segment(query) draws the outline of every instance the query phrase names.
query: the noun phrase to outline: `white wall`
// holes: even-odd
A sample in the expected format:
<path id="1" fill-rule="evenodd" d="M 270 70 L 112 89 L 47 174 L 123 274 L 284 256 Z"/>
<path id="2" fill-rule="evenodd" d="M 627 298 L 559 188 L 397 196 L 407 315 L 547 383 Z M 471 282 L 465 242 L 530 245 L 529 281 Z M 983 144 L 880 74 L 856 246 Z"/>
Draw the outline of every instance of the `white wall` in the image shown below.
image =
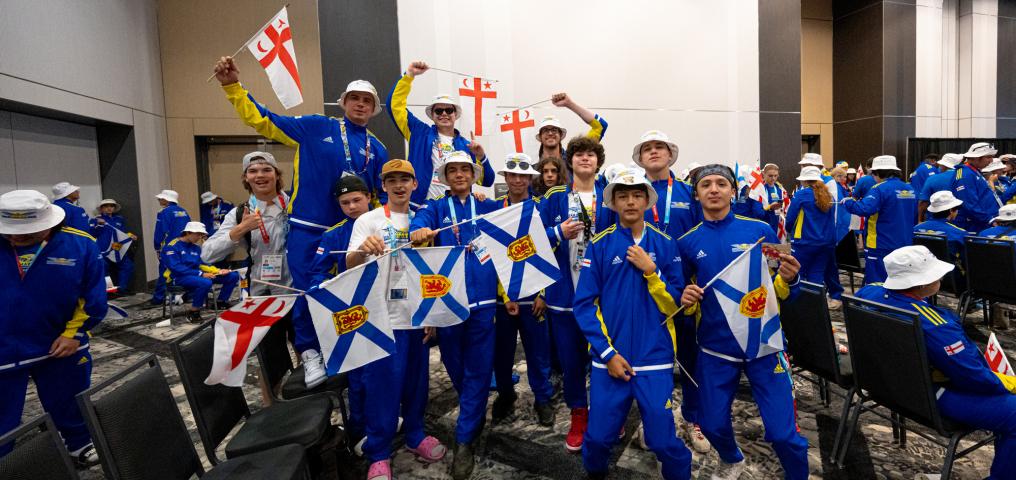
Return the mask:
<path id="1" fill-rule="evenodd" d="M 610 123 L 604 142 L 608 163 L 630 162 L 632 147 L 646 129 L 661 129 L 682 147 L 675 171 L 692 162 L 754 163 L 759 155 L 758 44 L 758 18 L 756 1 L 721 0 L 706 2 L 694 0 L 628 2 L 594 1 L 495 1 L 439 0 L 432 2 L 398 1 L 401 58 L 403 69 L 412 61 L 422 59 L 429 65 L 500 80 L 497 104 L 503 111 L 545 99 L 562 90 Z M 429 72 L 416 80 L 409 100 L 412 110 L 423 119 L 423 107 L 438 91 L 453 93 L 458 76 L 441 72 Z M 537 119 L 552 113 L 563 121 L 571 136 L 580 134 L 588 128 L 566 109 L 558 109 L 547 103 L 534 108 Z M 499 137 L 492 132 L 480 139 L 497 167 L 503 163 L 504 150 Z M 469 112 L 458 125 L 467 137 L 472 123 Z M 527 153 L 535 154 L 535 140 Z"/>

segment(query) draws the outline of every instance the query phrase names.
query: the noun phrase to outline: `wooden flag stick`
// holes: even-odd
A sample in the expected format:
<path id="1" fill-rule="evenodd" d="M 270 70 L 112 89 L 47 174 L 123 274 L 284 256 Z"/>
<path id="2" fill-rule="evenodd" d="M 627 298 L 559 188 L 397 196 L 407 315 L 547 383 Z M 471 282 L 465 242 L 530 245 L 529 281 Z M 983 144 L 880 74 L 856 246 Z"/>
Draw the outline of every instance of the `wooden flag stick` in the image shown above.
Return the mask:
<path id="1" fill-rule="evenodd" d="M 299 292 L 299 294 L 303 294 L 307 293 L 303 290 L 283 285 L 252 278 L 251 281 L 257 283 L 267 285 L 273 287 L 280 288 L 292 291 Z"/>
<path id="2" fill-rule="evenodd" d="M 468 77 L 478 77 L 477 75 L 469 74 L 455 71 L 451 70 L 433 67 L 430 67 L 427 69 L 460 75 Z M 483 78 L 492 82 L 496 83 L 500 82 L 498 80 L 479 76 L 479 78 Z"/>

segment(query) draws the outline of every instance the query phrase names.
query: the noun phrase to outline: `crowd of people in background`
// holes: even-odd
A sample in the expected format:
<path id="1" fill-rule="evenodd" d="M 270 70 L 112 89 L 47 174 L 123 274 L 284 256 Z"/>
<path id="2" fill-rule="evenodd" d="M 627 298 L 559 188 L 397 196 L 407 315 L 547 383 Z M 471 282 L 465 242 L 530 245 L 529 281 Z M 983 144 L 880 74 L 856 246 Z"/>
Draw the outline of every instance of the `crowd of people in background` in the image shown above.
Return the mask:
<path id="1" fill-rule="evenodd" d="M 797 429 L 790 364 L 783 351 L 744 350 L 720 306 L 701 287 L 760 238 L 792 246 L 770 273 L 780 301 L 792 300 L 802 280 L 826 286 L 830 309 L 842 308 L 836 250 L 845 243 L 863 248 L 865 286 L 857 295 L 922 314 L 931 364 L 945 375 L 938 403 L 948 417 L 997 433 L 994 473 L 1012 470 L 1016 447 L 1016 379 L 992 374 L 952 312 L 926 303 L 945 274 L 962 267 L 964 235 L 1016 240 L 1016 155 L 1000 155 L 992 145 L 977 142 L 962 154 L 927 155 L 907 180 L 893 155 L 878 155 L 854 169 L 842 161 L 828 166 L 819 153 L 804 154 L 793 188 L 783 186 L 777 164 L 761 165 L 765 193 L 756 196 L 730 166 L 694 163 L 675 173 L 680 146 L 663 131 L 648 130 L 632 148 L 631 159 L 605 167 L 607 121 L 562 93 L 552 95 L 553 105 L 571 110 L 590 128 L 571 139 L 559 119 L 551 115 L 539 122 L 537 154 L 511 153 L 496 173 L 481 144 L 463 137 L 455 125 L 462 111 L 451 95 L 435 95 L 421 119 L 407 108 L 414 80 L 430 69 L 424 61 L 413 62 L 395 83 L 384 107 L 374 85 L 362 80 L 351 82 L 338 100 L 344 116 L 286 116 L 271 112 L 242 86 L 234 60 L 223 57 L 214 72 L 239 118 L 267 139 L 295 148 L 299 159 L 289 189 L 273 154 L 257 150 L 244 156 L 238 178 L 250 197 L 234 205 L 210 191 L 200 195 L 200 221 L 193 221 L 172 189 L 155 195 L 161 206 L 150 243 L 160 258 L 152 305 L 167 302 L 167 285 L 183 288 L 192 303 L 187 318 L 198 323 L 212 285 L 221 284 L 217 300 L 228 307 L 238 285 L 257 297 L 309 289 L 375 256 L 408 244 L 442 246 L 469 245 L 479 233 L 474 223 L 442 228 L 523 202 L 536 203 L 562 277 L 538 295 L 508 299 L 491 263 L 465 257 L 469 318 L 451 327 L 416 327 L 408 319 L 402 258 L 394 256 L 388 300 L 397 353 L 350 372 L 348 437 L 369 463 L 369 480 L 391 479 L 392 442 L 401 427 L 407 448 L 425 462 L 439 462 L 450 449 L 425 431 L 423 417 L 428 400 L 429 347 L 436 343 L 459 401 L 451 475 L 461 480 L 473 472 L 476 440 L 484 428 L 492 376 L 498 388 L 490 421 L 500 422 L 514 413 L 518 397 L 511 379 L 517 340 L 521 337 L 537 422 L 546 427 L 555 424 L 553 377 L 559 375 L 571 422 L 562 447 L 580 453 L 589 476 L 602 479 L 633 400 L 643 420 L 635 437 L 658 457 L 664 479 L 691 478 L 691 452 L 716 451 L 722 462 L 713 478 L 737 478 L 745 464 L 731 424 L 731 404 L 742 374 L 748 377 L 766 432 L 788 479 L 808 479 L 808 443 Z M 88 331 L 106 315 L 105 274 L 126 294 L 133 269 L 129 254 L 118 261 L 102 254 L 121 245 L 120 231 L 135 239 L 115 199 L 103 199 L 93 219 L 77 204 L 80 187 L 64 182 L 53 186 L 52 201 L 37 191 L 16 191 L 0 196 L 0 248 L 14 253 L 0 256 L 0 330 L 0 433 L 19 424 L 29 376 L 77 462 L 84 465 L 97 461 L 73 396 L 89 385 Z M 321 350 L 305 298 L 300 297 L 289 318 L 291 344 L 303 363 L 308 388 L 326 379 Z M 408 143 L 407 159 L 395 159 L 367 125 L 384 112 Z M 915 233 L 946 236 L 952 256 L 944 263 L 913 244 Z M 473 191 L 475 185 L 492 186 L 500 175 L 508 193 L 495 199 Z M 246 252 L 246 268 L 235 272 L 224 263 L 236 252 Z M 943 354 L 942 345 L 968 344 L 965 355 Z M 674 423 L 679 397 L 682 422 Z M 675 397 L 674 372 L 681 387 Z"/>

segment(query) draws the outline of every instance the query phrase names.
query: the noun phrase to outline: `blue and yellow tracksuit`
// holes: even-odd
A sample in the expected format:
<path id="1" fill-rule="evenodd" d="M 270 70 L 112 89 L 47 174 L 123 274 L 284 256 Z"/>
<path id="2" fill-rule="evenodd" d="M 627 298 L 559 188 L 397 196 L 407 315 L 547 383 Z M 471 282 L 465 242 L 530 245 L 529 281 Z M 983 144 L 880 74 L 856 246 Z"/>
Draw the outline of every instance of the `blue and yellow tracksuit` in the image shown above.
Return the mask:
<path id="1" fill-rule="evenodd" d="M 18 426 L 21 421 L 29 377 L 33 377 L 43 409 L 52 417 L 69 450 L 73 452 L 90 443 L 90 436 L 74 396 L 89 387 L 92 364 L 88 348 L 90 331 L 106 316 L 107 308 L 103 264 L 93 237 L 77 229 L 64 227 L 54 232 L 40 251 L 39 245 L 15 249 L 4 237 L 0 240 L 0 307 L 0 431 L 8 432 Z M 62 358 L 49 358 L 49 351 L 55 340 L 61 337 L 77 339 L 81 344 L 74 354 Z M 12 445 L 0 446 L 0 457 L 11 450 Z M 21 278 L 16 262 L 20 262 L 26 274 Z"/>
<path id="2" fill-rule="evenodd" d="M 491 260 L 482 265 L 474 253 L 467 251 L 465 261 L 465 272 L 470 313 L 469 319 L 459 324 L 439 329 L 439 345 L 442 361 L 459 396 L 460 411 L 456 427 L 456 442 L 469 443 L 478 435 L 484 423 L 490 382 L 492 376 L 495 338 L 494 316 L 497 293 L 497 276 Z M 470 193 L 464 201 L 448 193 L 444 198 L 428 200 L 425 206 L 419 209 L 411 221 L 410 232 L 422 228 L 439 229 L 474 217 L 472 211 L 478 216 L 497 210 L 500 205 L 491 200 L 478 201 Z M 449 228 L 438 233 L 434 240 L 434 246 L 445 246 L 468 245 L 479 233 L 478 227 L 470 222 L 454 228 Z"/>
<path id="3" fill-rule="evenodd" d="M 438 130 L 436 125 L 424 123 L 407 109 L 407 99 L 412 87 L 413 76 L 404 74 L 395 85 L 388 98 L 389 116 L 409 144 L 407 155 L 417 175 L 418 187 L 412 194 L 410 199 L 412 208 L 418 209 L 426 203 L 434 169 L 432 156 L 434 146 L 438 139 Z M 469 148 L 471 142 L 462 137 L 456 128 L 452 143 L 454 150 L 462 151 L 470 155 L 474 162 L 482 167 L 482 174 L 474 180 L 476 184 L 489 187 L 493 185 L 495 180 L 495 173 L 487 158 L 476 159 Z"/>
<path id="4" fill-rule="evenodd" d="M 766 212 L 761 203 L 754 199 L 748 197 L 749 186 L 745 185 L 740 191 L 731 206 L 731 210 L 736 214 L 760 220 L 765 221 Z"/>
<path id="5" fill-rule="evenodd" d="M 783 204 L 783 197 L 786 193 L 786 189 L 778 181 L 772 185 L 765 184 L 767 199 L 767 205 L 763 206 L 766 207 L 774 203 Z M 774 231 L 778 231 L 779 217 L 775 210 L 764 208 L 765 212 L 763 220 L 767 222 Z"/>
<path id="6" fill-rule="evenodd" d="M 887 289 L 880 285 L 867 285 L 857 292 L 857 297 L 909 311 L 916 311 L 919 315 L 933 381 L 939 387 L 935 393 L 937 404 L 942 415 L 954 421 L 976 428 L 990 430 L 995 434 L 995 454 L 990 473 L 989 479 L 1011 479 L 1016 471 L 1016 378 L 998 375 L 992 371 L 975 343 L 967 337 L 958 318 L 953 311 Z"/>
<path id="7" fill-rule="evenodd" d="M 950 262 L 955 264 L 959 269 L 963 269 L 965 256 L 964 237 L 968 235 L 968 232 L 944 219 L 935 219 L 933 218 L 914 226 L 914 234 L 939 235 L 944 236 L 947 241 L 948 251 L 950 258 Z"/>
<path id="8" fill-rule="evenodd" d="M 235 207 L 233 204 L 220 199 L 219 205 L 214 206 L 207 204 L 200 205 L 200 216 L 201 222 L 205 225 L 208 235 L 211 236 L 218 228 L 221 224 L 226 214 Z"/>
<path id="9" fill-rule="evenodd" d="M 670 171 L 670 178 L 666 180 L 656 180 L 651 182 L 653 187 L 657 194 L 657 202 L 655 207 L 646 211 L 645 220 L 673 238 L 679 237 L 696 225 L 701 219 L 701 207 L 695 198 L 691 185 L 678 179 Z M 670 201 L 668 205 L 668 190 Z"/>
<path id="10" fill-rule="evenodd" d="M 535 398 L 535 403 L 539 405 L 549 403 L 553 392 L 553 387 L 550 382 L 550 343 L 548 322 L 545 315 L 536 318 L 533 313 L 533 303 L 539 293 L 518 300 L 519 311 L 518 315 L 509 315 L 505 305 L 509 299 L 499 284 L 497 306 L 495 316 L 495 338 L 494 375 L 499 394 L 510 398 L 514 393 L 514 383 L 512 379 L 512 368 L 514 364 L 517 337 L 521 336 L 526 359 L 528 381 Z M 503 209 L 511 205 L 507 195 L 494 200 Z M 538 197 L 533 201 L 540 202 Z"/>
<path id="11" fill-rule="evenodd" d="M 111 226 L 125 233 L 129 233 L 126 227 L 124 218 L 118 214 L 107 215 L 103 214 L 90 221 L 90 234 L 96 238 L 99 253 L 109 250 L 115 239 L 113 229 L 106 226 Z M 104 260 L 107 275 L 116 277 L 116 284 L 121 290 L 125 290 L 129 284 L 133 274 L 134 267 L 131 255 L 124 255 L 118 263 L 108 259 Z M 107 223 L 101 225 L 97 220 L 101 218 Z"/>
<path id="12" fill-rule="evenodd" d="M 866 176 L 859 178 L 856 182 L 851 193 L 853 198 L 857 200 L 863 199 L 871 188 L 877 183 L 876 179 L 871 175 L 866 175 Z"/>
<path id="13" fill-rule="evenodd" d="M 834 282 L 826 281 L 831 275 L 838 277 L 838 268 L 835 256 L 835 249 L 837 242 L 836 220 L 834 210 L 837 206 L 834 202 L 826 212 L 821 211 L 816 204 L 814 190 L 810 188 L 802 188 L 796 191 L 787 212 L 788 235 L 792 246 L 792 254 L 801 264 L 800 273 L 801 279 L 818 284 L 826 284 L 829 296 L 834 299 L 840 299 L 843 289 L 838 280 Z"/>
<path id="14" fill-rule="evenodd" d="M 792 379 L 782 352 L 749 359 L 732 332 L 722 308 L 714 296 L 707 295 L 704 303 L 690 306 L 688 313 L 696 316 L 698 326 L 697 333 L 700 349 L 694 374 L 699 385 L 700 412 L 698 420 L 703 433 L 725 463 L 738 463 L 744 458 L 735 440 L 731 420 L 731 406 L 742 372 L 747 376 L 765 428 L 765 439 L 772 444 L 788 479 L 807 479 L 809 474 L 807 453 L 808 443 L 798 432 L 795 417 Z M 766 242 L 777 243 L 775 232 L 763 222 L 729 213 L 723 220 L 702 222 L 678 240 L 679 253 L 684 267 L 684 277 L 703 285 L 761 238 Z M 774 285 L 778 297 L 784 301 L 794 294 L 799 283 L 796 279 L 790 285 L 776 274 Z"/>
<path id="15" fill-rule="evenodd" d="M 589 364 L 586 340 L 580 330 L 573 313 L 574 285 L 572 276 L 576 274 L 573 270 L 570 254 L 571 242 L 563 236 L 559 225 L 569 218 L 569 198 L 573 195 L 570 184 L 550 188 L 540 202 L 540 213 L 561 273 L 561 279 L 545 289 L 546 312 L 563 376 L 563 395 L 568 408 L 586 408 L 588 404 L 586 388 L 586 374 Z M 596 197 L 594 235 L 615 223 L 617 214 L 603 204 L 603 190 L 599 187 L 593 187 Z"/>
<path id="16" fill-rule="evenodd" d="M 337 119 L 323 115 L 285 116 L 272 113 L 259 103 L 238 83 L 222 86 L 228 97 L 242 120 L 263 136 L 297 149 L 294 159 L 294 177 L 287 211 L 289 215 L 290 227 L 287 237 L 287 263 L 290 269 L 293 287 L 305 290 L 311 286 L 311 266 L 322 234 L 328 227 L 346 218 L 335 199 L 334 186 L 344 173 L 355 174 L 364 180 L 374 197 L 385 200 L 380 183 L 381 166 L 388 160 L 388 153 L 384 144 L 366 128 L 345 119 Z M 302 352 L 308 350 L 321 351 L 307 307 L 306 299 L 300 296 L 293 308 L 293 322 L 296 335 L 294 347 Z M 343 146 L 343 124 L 349 145 Z M 346 161 L 347 146 L 350 160 Z M 368 141 L 370 154 L 367 159 Z"/>
<path id="17" fill-rule="evenodd" d="M 662 474 L 665 479 L 691 479 L 691 454 L 676 434 L 672 410 L 673 370 L 677 344 L 675 323 L 669 317 L 677 313 L 677 304 L 684 287 L 680 258 L 673 238 L 646 222 L 640 240 L 636 243 L 630 230 L 616 223 L 595 236 L 584 258 L 574 306 L 575 317 L 589 345 L 593 357 L 590 386 L 590 417 L 583 443 L 583 463 L 586 471 L 606 474 L 612 446 L 617 442 L 617 432 L 623 427 L 633 399 L 637 402 L 644 426 L 646 442 L 662 465 Z M 626 259 L 628 248 L 636 244 L 646 251 L 657 265 L 656 271 L 647 276 Z M 616 355 L 621 355 L 631 366 L 636 374 L 627 381 L 610 377 L 606 365 Z"/>
<path id="18" fill-rule="evenodd" d="M 882 260 L 887 254 L 900 247 L 912 244 L 914 222 L 916 218 L 916 197 L 910 185 L 895 177 L 891 177 L 872 187 L 864 198 L 858 201 L 847 200 L 844 205 L 851 214 L 867 217 L 864 232 L 864 244 L 866 251 L 865 274 L 864 283 L 882 282 L 888 277 Z"/>
<path id="19" fill-rule="evenodd" d="M 977 236 L 984 237 L 998 238 L 1006 240 L 1016 240 L 1016 227 L 1008 226 L 993 226 L 978 233 Z"/>
<path id="20" fill-rule="evenodd" d="M 188 213 L 181 207 L 175 203 L 170 203 L 157 214 L 153 240 L 154 248 L 159 257 L 158 275 L 151 303 L 162 303 L 165 298 L 165 275 L 166 268 L 161 255 L 161 250 L 171 241 L 179 237 L 190 220 Z"/>
<path id="21" fill-rule="evenodd" d="M 202 309 L 213 284 L 222 284 L 218 297 L 218 301 L 223 303 L 229 300 L 233 290 L 239 282 L 239 274 L 235 271 L 209 279 L 200 276 L 204 273 L 216 273 L 220 270 L 214 266 L 203 264 L 201 257 L 201 247 L 197 244 L 183 241 L 178 238 L 168 243 L 161 253 L 162 259 L 167 269 L 165 277 L 176 285 L 184 288 L 191 294 L 193 308 Z"/>
<path id="22" fill-rule="evenodd" d="M 954 222 L 957 226 L 969 231 L 980 231 L 990 226 L 991 219 L 997 216 L 999 208 L 1003 203 L 979 171 L 965 163 L 956 168 L 951 177 L 951 189 L 956 197 L 963 201 L 958 214 Z"/>
<path id="23" fill-rule="evenodd" d="M 85 210 L 64 197 L 54 201 L 53 204 L 63 209 L 66 215 L 64 222 L 65 225 L 83 232 L 90 232 L 89 221 L 90 219 Z"/>
<path id="24" fill-rule="evenodd" d="M 935 164 L 924 162 L 922 162 L 910 176 L 910 183 L 915 192 L 919 192 L 922 190 L 923 186 L 929 178 L 939 173 L 939 167 Z"/>
<path id="25" fill-rule="evenodd" d="M 930 202 L 931 195 L 939 191 L 951 190 L 951 186 L 953 171 L 949 170 L 928 178 L 922 185 L 921 189 L 914 189 L 918 194 L 918 202 Z"/>

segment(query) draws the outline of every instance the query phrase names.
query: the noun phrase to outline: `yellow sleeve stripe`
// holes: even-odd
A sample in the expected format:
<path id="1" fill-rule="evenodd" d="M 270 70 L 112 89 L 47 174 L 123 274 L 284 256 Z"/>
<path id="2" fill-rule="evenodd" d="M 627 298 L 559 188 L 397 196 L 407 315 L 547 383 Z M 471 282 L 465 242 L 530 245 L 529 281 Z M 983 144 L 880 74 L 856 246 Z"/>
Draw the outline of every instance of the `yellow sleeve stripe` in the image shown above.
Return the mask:
<path id="1" fill-rule="evenodd" d="M 599 141 L 602 137 L 603 133 L 603 125 L 595 115 L 594 117 L 588 124 L 590 127 L 589 131 L 586 133 L 586 137 Z"/>
<path id="2" fill-rule="evenodd" d="M 266 117 L 261 114 L 257 107 L 250 99 L 247 92 L 239 82 L 221 87 L 226 93 L 228 99 L 243 121 L 248 125 L 252 127 L 260 134 L 265 137 L 282 143 L 291 147 L 295 147 L 300 144 L 291 138 L 275 125 Z"/>
<path id="3" fill-rule="evenodd" d="M 928 320 L 934 325 L 938 326 L 946 323 L 945 319 L 932 309 L 928 307 L 922 306 L 915 303 L 910 304 L 924 317 Z"/>
<path id="4" fill-rule="evenodd" d="M 546 191 L 543 197 L 545 199 L 549 199 L 551 195 L 555 194 L 556 193 L 563 192 L 567 189 L 564 185 L 560 185 L 551 188 Z"/>
<path id="5" fill-rule="evenodd" d="M 408 141 L 411 135 L 408 122 L 407 99 L 411 89 L 414 77 L 406 73 L 397 83 L 392 94 L 389 107 L 393 118 L 402 136 Z"/>
<path id="6" fill-rule="evenodd" d="M 299 184 L 300 178 L 299 174 L 300 170 L 300 154 L 299 147 L 297 147 L 294 157 L 294 163 L 293 168 L 294 176 L 292 184 L 292 192 L 287 207 L 287 214 L 292 214 L 293 206 L 295 200 L 299 192 Z"/>
<path id="7" fill-rule="evenodd" d="M 349 218 L 346 218 L 326 230 L 326 233 L 334 230 L 344 225 L 348 222 Z"/>
<path id="8" fill-rule="evenodd" d="M 97 240 L 92 236 L 85 232 L 75 228 L 67 226 L 65 226 L 60 229 L 64 232 L 73 234 L 87 238 L 94 241 Z"/>
<path id="9" fill-rule="evenodd" d="M 658 233 L 663 236 L 667 241 L 672 240 L 672 239 L 669 235 L 664 232 L 660 230 L 652 224 L 648 222 L 646 222 L 645 226 L 647 226 L 652 230 Z"/>
<path id="10" fill-rule="evenodd" d="M 168 246 L 175 245 L 179 240 L 179 238 L 174 238 L 174 239 L 170 241 L 167 245 Z"/>
<path id="11" fill-rule="evenodd" d="M 219 269 L 213 266 L 207 265 L 201 265 L 198 267 L 200 271 L 208 273 L 218 273 Z"/>
<path id="12" fill-rule="evenodd" d="M 89 316 L 84 310 L 85 299 L 79 299 L 77 306 L 74 311 L 70 320 L 67 322 L 65 330 L 61 335 L 62 337 L 69 338 L 73 338 L 77 333 L 78 329 L 82 326 Z"/>
<path id="13" fill-rule="evenodd" d="M 764 222 L 760 220 L 735 214 L 735 217 L 742 220 L 746 220 L 760 223 L 768 226 L 768 223 Z"/>
<path id="14" fill-rule="evenodd" d="M 690 229 L 678 238 L 678 240 L 680 240 L 687 236 L 698 229 L 702 224 L 702 222 L 701 222 Z"/>
<path id="15" fill-rule="evenodd" d="M 782 276 L 777 275 L 773 283 L 778 299 L 784 300 L 789 297 L 790 292 L 790 288 L 786 281 L 784 280 Z"/>
<path id="16" fill-rule="evenodd" d="M 805 214 L 803 207 L 799 212 L 798 216 L 795 223 L 794 236 L 795 239 L 800 239 L 802 236 L 802 232 Z"/>
<path id="17" fill-rule="evenodd" d="M 596 307 L 596 317 L 600 323 L 601 331 L 606 338 L 609 346 L 613 349 L 613 343 L 611 338 L 609 334 L 604 320 L 602 314 L 600 307 L 599 299 L 598 298 L 593 302 Z M 600 351 L 596 353 L 601 353 Z"/>
<path id="18" fill-rule="evenodd" d="M 601 238 L 610 233 L 614 232 L 616 229 L 616 224 L 613 225 L 595 235 L 594 236 L 591 241 L 594 243 L 598 242 Z"/>

